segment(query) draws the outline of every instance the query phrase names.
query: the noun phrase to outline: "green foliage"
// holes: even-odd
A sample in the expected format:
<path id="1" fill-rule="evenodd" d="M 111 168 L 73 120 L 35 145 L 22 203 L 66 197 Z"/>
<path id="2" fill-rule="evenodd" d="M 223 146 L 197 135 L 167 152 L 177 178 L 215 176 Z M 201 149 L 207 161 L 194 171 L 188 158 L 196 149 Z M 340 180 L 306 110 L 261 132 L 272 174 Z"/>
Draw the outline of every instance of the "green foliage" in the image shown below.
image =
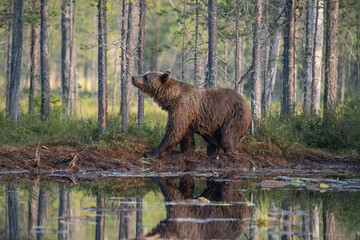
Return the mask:
<path id="1" fill-rule="evenodd" d="M 291 117 L 285 117 L 276 112 L 267 118 L 263 119 L 261 123 L 261 129 L 255 136 L 256 140 L 261 141 L 267 141 L 273 143 L 285 151 L 297 145 L 304 147 L 319 148 L 332 152 L 352 154 L 360 154 L 360 108 L 359 110 L 360 98 L 345 102 L 338 106 L 338 110 L 337 113 L 325 113 L 321 116 L 312 115 L 308 116 L 301 114 Z"/>

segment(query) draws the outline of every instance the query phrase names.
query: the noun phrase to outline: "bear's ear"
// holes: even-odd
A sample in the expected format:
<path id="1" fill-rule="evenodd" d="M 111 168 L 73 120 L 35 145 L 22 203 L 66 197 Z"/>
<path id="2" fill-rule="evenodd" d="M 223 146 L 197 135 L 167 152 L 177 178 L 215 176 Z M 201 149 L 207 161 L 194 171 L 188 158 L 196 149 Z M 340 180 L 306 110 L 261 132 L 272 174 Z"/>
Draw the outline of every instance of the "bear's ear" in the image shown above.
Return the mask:
<path id="1" fill-rule="evenodd" d="M 165 71 L 160 77 L 161 82 L 164 83 L 170 78 L 171 72 L 169 71 Z"/>

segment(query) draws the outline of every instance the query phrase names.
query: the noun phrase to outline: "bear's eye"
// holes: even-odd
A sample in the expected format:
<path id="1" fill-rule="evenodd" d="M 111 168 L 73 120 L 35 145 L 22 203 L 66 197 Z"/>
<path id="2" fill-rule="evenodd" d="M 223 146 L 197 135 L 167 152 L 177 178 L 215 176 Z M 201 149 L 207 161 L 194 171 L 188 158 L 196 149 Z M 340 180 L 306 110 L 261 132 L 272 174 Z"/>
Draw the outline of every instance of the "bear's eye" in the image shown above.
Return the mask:
<path id="1" fill-rule="evenodd" d="M 145 81 L 147 81 L 147 75 L 145 75 L 144 78 Z"/>

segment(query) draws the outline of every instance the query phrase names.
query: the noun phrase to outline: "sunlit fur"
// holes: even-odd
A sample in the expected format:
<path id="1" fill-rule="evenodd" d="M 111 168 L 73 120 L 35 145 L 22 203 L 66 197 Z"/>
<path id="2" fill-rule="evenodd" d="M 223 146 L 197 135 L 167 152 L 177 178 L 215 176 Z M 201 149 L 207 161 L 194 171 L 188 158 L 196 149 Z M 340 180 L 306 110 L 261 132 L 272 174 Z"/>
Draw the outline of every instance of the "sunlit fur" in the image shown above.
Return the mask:
<path id="1" fill-rule="evenodd" d="M 194 144 L 194 133 L 200 134 L 208 143 L 208 154 L 218 153 L 221 147 L 225 153 L 232 153 L 240 139 L 244 137 L 251 123 L 251 112 L 248 103 L 238 94 L 234 90 L 223 88 L 215 88 L 203 89 L 195 87 L 186 83 L 180 82 L 170 77 L 170 72 L 150 72 L 140 76 L 133 76 L 132 81 L 135 86 L 145 93 L 152 97 L 160 107 L 168 112 L 168 121 L 166 129 L 166 133 L 160 144 L 155 150 L 151 156 L 157 156 L 166 151 L 171 151 L 179 142 L 183 152 L 193 152 Z"/>

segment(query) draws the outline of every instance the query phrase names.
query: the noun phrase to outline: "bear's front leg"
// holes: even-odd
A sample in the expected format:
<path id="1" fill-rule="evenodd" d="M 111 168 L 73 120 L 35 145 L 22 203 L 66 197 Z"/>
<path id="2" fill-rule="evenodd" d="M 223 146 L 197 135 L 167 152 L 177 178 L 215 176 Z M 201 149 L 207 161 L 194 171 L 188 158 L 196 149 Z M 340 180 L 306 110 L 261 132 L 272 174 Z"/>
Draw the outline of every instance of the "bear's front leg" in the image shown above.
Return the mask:
<path id="1" fill-rule="evenodd" d="M 189 124 L 188 123 L 188 119 L 186 116 L 182 116 L 177 118 L 173 118 L 169 113 L 169 117 L 166 129 L 166 132 L 160 143 L 155 149 L 152 153 L 146 153 L 145 152 L 144 157 L 149 158 L 156 158 L 160 156 L 165 152 L 168 152 L 172 150 L 176 145 L 180 143 L 181 139 L 185 136 L 188 129 Z"/>

